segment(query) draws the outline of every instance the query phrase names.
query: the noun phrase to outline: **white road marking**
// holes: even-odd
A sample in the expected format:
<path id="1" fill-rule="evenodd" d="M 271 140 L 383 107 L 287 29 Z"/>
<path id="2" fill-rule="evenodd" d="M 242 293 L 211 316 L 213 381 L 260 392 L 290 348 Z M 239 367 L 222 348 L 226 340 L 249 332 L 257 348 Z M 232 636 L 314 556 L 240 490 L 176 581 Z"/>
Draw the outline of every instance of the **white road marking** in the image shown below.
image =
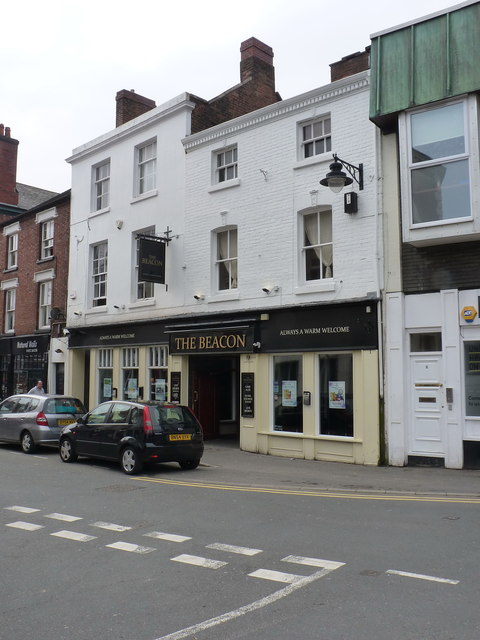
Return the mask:
<path id="1" fill-rule="evenodd" d="M 40 511 L 39 509 L 14 505 L 9 507 L 5 507 L 5 509 L 14 511 L 22 513 L 28 514 Z"/>
<path id="2" fill-rule="evenodd" d="M 291 584 L 297 581 L 302 578 L 302 576 L 293 574 L 280 572 L 276 571 L 263 569 L 260 569 L 248 574 L 251 577 L 260 578 L 262 579 Z"/>
<path id="3" fill-rule="evenodd" d="M 105 546 L 106 547 L 124 551 L 141 554 L 146 554 L 155 551 L 155 548 L 146 547 L 134 544 L 118 541 L 120 542 L 113 543 Z"/>
<path id="4" fill-rule="evenodd" d="M 228 552 L 250 556 L 252 556 L 262 552 L 262 550 L 257 549 L 231 545 L 219 543 L 214 543 L 207 545 L 207 548 Z"/>
<path id="5" fill-rule="evenodd" d="M 192 539 L 191 537 L 183 536 L 175 534 L 171 534 L 160 532 L 155 531 L 143 535 L 146 537 L 151 537 L 157 539 L 174 542 L 178 543 L 187 541 Z"/>
<path id="6" fill-rule="evenodd" d="M 395 575 L 419 579 L 436 582 L 450 584 L 454 585 L 459 584 L 459 580 L 454 580 L 414 573 L 392 570 L 387 570 L 386 573 L 391 575 Z"/>
<path id="7" fill-rule="evenodd" d="M 131 529 L 131 527 L 119 525 L 113 523 L 109 523 L 100 521 L 98 522 L 93 523 L 89 526 L 93 526 L 95 527 L 118 532 L 123 532 L 127 531 Z"/>
<path id="8" fill-rule="evenodd" d="M 83 542 L 87 542 L 95 539 L 96 537 L 72 531 L 64 530 L 59 531 L 50 534 L 51 536 L 58 537 L 74 541 Z"/>
<path id="9" fill-rule="evenodd" d="M 261 599 L 239 608 L 225 613 L 221 615 L 158 638 L 155 640 L 181 640 L 195 635 L 210 628 L 223 624 L 260 609 L 272 604 L 325 576 L 332 571 L 328 569 L 322 569 L 309 576 L 302 577 L 300 579 Z"/>
<path id="10" fill-rule="evenodd" d="M 80 517 L 70 516 L 70 515 L 58 513 L 52 513 L 45 516 L 47 518 L 63 521 L 68 522 L 72 522 L 83 519 Z"/>
<path id="11" fill-rule="evenodd" d="M 296 564 L 323 568 L 327 569 L 334 570 L 344 565 L 345 563 L 336 562 L 315 558 L 299 556 L 290 555 L 282 559 L 283 562 L 295 563 Z"/>
<path id="12" fill-rule="evenodd" d="M 6 524 L 6 526 L 23 530 L 28 531 L 35 531 L 40 529 L 44 527 L 43 526 L 21 521 Z"/>
<path id="13" fill-rule="evenodd" d="M 185 554 L 181 555 L 171 559 L 174 561 L 189 564 L 206 568 L 214 569 L 218 569 L 228 564 L 229 563 L 214 560 L 198 556 L 196 556 Z"/>

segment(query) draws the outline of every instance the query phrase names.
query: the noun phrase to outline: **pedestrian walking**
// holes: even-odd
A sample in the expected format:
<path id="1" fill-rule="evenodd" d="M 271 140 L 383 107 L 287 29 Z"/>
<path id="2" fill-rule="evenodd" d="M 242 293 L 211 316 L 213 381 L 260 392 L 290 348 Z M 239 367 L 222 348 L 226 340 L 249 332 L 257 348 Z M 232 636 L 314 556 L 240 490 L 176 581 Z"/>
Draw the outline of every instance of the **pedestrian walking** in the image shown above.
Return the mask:
<path id="1" fill-rule="evenodd" d="M 38 380 L 36 385 L 31 389 L 27 392 L 30 394 L 39 395 L 44 395 L 45 393 L 45 389 L 43 388 L 43 384 L 42 380 Z"/>

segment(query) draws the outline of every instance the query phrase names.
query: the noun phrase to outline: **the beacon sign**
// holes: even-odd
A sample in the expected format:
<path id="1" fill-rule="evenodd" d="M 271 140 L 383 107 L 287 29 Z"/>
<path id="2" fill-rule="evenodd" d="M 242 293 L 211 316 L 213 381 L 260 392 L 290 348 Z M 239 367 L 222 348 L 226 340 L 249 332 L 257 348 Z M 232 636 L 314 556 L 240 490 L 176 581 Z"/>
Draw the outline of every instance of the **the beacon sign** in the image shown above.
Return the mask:
<path id="1" fill-rule="evenodd" d="M 252 351 L 252 341 L 251 331 L 240 330 L 224 330 L 189 333 L 170 334 L 170 353 L 175 354 L 223 353 L 235 353 L 248 352 Z"/>

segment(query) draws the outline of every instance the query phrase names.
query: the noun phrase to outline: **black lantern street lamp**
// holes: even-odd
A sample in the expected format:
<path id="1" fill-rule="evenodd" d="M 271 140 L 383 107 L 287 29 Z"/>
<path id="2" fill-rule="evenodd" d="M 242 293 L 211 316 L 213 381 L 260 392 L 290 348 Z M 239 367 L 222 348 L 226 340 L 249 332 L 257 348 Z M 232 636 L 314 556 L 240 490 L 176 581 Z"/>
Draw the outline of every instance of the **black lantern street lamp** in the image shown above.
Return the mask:
<path id="1" fill-rule="evenodd" d="M 334 161 L 329 167 L 330 170 L 325 177 L 320 181 L 320 185 L 329 187 L 334 193 L 338 193 L 346 186 L 350 185 L 355 180 L 359 186 L 359 190 L 363 190 L 363 164 L 359 164 L 358 167 L 347 162 L 341 159 L 335 154 L 333 155 Z M 350 178 L 342 169 L 345 168 L 351 176 Z"/>

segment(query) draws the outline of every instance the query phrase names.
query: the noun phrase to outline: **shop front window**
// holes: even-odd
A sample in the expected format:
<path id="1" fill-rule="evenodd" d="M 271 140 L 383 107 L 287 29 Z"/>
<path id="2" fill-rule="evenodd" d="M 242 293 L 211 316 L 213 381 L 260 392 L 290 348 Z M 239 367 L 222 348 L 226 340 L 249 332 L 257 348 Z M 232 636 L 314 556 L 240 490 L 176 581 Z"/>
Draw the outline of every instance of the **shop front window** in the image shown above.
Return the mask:
<path id="1" fill-rule="evenodd" d="M 480 341 L 469 341 L 464 343 L 464 366 L 465 388 L 465 413 L 467 417 L 480 417 Z"/>
<path id="2" fill-rule="evenodd" d="M 167 401 L 168 395 L 168 370 L 167 366 L 168 360 L 168 350 L 166 346 L 156 346 L 149 349 L 149 370 L 150 392 L 150 400 L 153 400 L 163 402 Z"/>
<path id="3" fill-rule="evenodd" d="M 112 387 L 113 365 L 113 349 L 99 349 L 98 354 L 98 401 L 99 403 L 112 400 Z"/>
<path id="4" fill-rule="evenodd" d="M 122 382 L 123 394 L 122 398 L 126 400 L 135 401 L 139 399 L 139 389 L 138 348 L 124 348 L 123 353 Z"/>
<path id="5" fill-rule="evenodd" d="M 286 356 L 274 356 L 273 394 L 274 412 L 274 430 L 279 431 L 303 433 L 303 411 L 302 396 L 303 388 L 302 361 L 300 356 L 292 355 Z"/>
<path id="6" fill-rule="evenodd" d="M 353 437 L 354 432 L 353 425 L 353 366 L 351 354 L 328 354 L 330 355 L 319 355 L 320 381 L 320 434 L 327 435 Z"/>

